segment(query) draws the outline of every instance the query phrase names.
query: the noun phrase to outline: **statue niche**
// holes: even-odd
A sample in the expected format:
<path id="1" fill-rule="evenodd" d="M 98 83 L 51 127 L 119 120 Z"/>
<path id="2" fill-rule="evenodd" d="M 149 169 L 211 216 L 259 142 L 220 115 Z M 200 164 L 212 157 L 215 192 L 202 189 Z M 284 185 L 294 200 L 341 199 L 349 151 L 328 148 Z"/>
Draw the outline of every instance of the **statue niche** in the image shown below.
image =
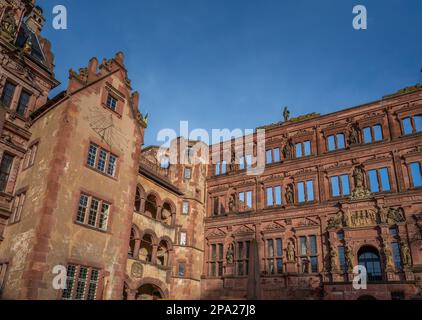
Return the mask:
<path id="1" fill-rule="evenodd" d="M 351 126 L 349 130 L 349 145 L 353 146 L 359 143 L 359 132 L 357 127 L 355 124 Z"/>
<path id="2" fill-rule="evenodd" d="M 227 264 L 233 264 L 234 260 L 234 255 L 233 244 L 230 244 L 228 247 L 226 255 L 226 258 Z"/>
<path id="3" fill-rule="evenodd" d="M 282 151 L 283 155 L 286 160 L 289 160 L 294 158 L 294 147 L 293 143 L 291 139 L 288 139 Z"/>
<path id="4" fill-rule="evenodd" d="M 294 195 L 293 186 L 292 184 L 288 184 L 286 188 L 285 196 L 286 198 L 286 203 L 289 204 L 294 204 Z"/>
<path id="5" fill-rule="evenodd" d="M 229 213 L 235 213 L 236 211 L 236 194 L 231 194 L 229 200 L 228 207 L 229 205 Z"/>
<path id="6" fill-rule="evenodd" d="M 0 33 L 2 37 L 9 41 L 13 40 L 16 35 L 17 29 L 17 25 L 14 10 L 10 7 L 9 7 L 5 9 L 5 14 L 4 12 L 3 18 L 0 24 Z"/>
<path id="7" fill-rule="evenodd" d="M 366 188 L 364 184 L 365 178 L 365 174 L 363 169 L 362 166 L 356 166 L 353 172 L 353 176 L 355 187 L 353 191 L 351 196 L 351 200 L 355 200 L 368 198 L 372 195 L 370 191 Z"/>

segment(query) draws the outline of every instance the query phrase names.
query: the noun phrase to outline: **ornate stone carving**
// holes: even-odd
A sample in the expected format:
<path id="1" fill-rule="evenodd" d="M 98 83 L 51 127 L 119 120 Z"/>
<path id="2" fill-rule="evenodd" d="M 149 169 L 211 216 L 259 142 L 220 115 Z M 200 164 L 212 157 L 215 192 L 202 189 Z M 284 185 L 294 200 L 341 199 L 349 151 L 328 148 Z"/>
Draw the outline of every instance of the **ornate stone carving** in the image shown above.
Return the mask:
<path id="1" fill-rule="evenodd" d="M 359 132 L 356 126 L 357 125 L 352 125 L 349 130 L 349 143 L 351 146 L 359 143 L 359 137 L 358 139 L 359 133 Z"/>
<path id="2" fill-rule="evenodd" d="M 383 207 L 379 209 L 379 219 L 380 223 L 391 224 L 403 222 L 405 221 L 405 217 L 402 208 L 389 208 Z"/>
<path id="3" fill-rule="evenodd" d="M 346 257 L 347 269 L 349 273 L 351 273 L 353 272 L 354 264 L 354 255 L 353 248 L 349 245 L 347 245 L 346 248 Z"/>
<path id="4" fill-rule="evenodd" d="M 288 184 L 290 185 L 287 185 L 285 195 L 287 204 L 293 204 L 294 202 L 294 193 L 292 184 Z"/>
<path id="5" fill-rule="evenodd" d="M 230 162 L 228 166 L 229 171 L 231 172 L 235 172 L 236 170 L 236 154 L 234 149 L 232 149 L 231 154 L 231 158 Z"/>
<path id="6" fill-rule="evenodd" d="M 236 196 L 235 194 L 231 194 L 229 200 L 229 212 L 232 213 L 236 211 Z"/>
<path id="7" fill-rule="evenodd" d="M 410 267 L 412 264 L 412 260 L 410 250 L 408 246 L 405 242 L 402 242 L 401 245 L 401 250 L 402 260 L 403 266 L 408 267 Z"/>
<path id="8" fill-rule="evenodd" d="M 287 261 L 290 262 L 294 262 L 295 260 L 295 249 L 294 245 L 292 241 L 289 241 L 287 247 L 286 251 L 287 257 Z"/>
<path id="9" fill-rule="evenodd" d="M 354 211 L 348 214 L 347 217 L 348 217 L 347 221 L 350 222 L 349 225 L 351 227 L 357 227 L 366 226 L 377 225 L 377 218 L 376 211 L 372 209 L 363 209 L 365 210 L 360 210 Z"/>
<path id="10" fill-rule="evenodd" d="M 0 32 L 1 36 L 5 38 L 8 42 L 9 41 L 13 40 L 16 35 L 17 29 L 17 25 L 14 10 L 10 7 L 6 9 L 3 18 L 0 24 Z"/>
<path id="11" fill-rule="evenodd" d="M 290 116 L 290 112 L 287 106 L 285 107 L 284 108 L 283 113 L 283 117 L 285 122 L 289 121 Z"/>
<path id="12" fill-rule="evenodd" d="M 389 249 L 387 245 L 385 245 L 384 250 L 385 262 L 385 266 L 387 270 L 393 270 L 394 268 L 394 264 L 391 250 Z"/>
<path id="13" fill-rule="evenodd" d="M 334 272 L 337 270 L 338 270 L 337 265 L 337 253 L 335 249 L 336 248 L 331 247 L 329 254 L 330 258 L 330 261 L 331 271 Z"/>
<path id="14" fill-rule="evenodd" d="M 355 184 L 355 189 L 354 189 L 350 198 L 353 200 L 364 199 L 369 197 L 372 195 L 370 191 L 369 190 L 365 188 L 364 184 L 365 174 L 363 169 L 360 165 L 354 169 L 353 176 Z"/>
<path id="15" fill-rule="evenodd" d="M 131 276 L 134 278 L 138 279 L 143 277 L 143 266 L 142 264 L 138 262 L 134 262 L 131 267 Z"/>
<path id="16" fill-rule="evenodd" d="M 227 264 L 233 264 L 234 255 L 233 244 L 230 244 L 228 247 L 226 255 L 226 258 Z"/>
<path id="17" fill-rule="evenodd" d="M 294 152 L 293 154 L 294 147 L 293 143 L 291 139 L 288 139 L 285 145 L 282 150 L 284 158 L 288 160 L 293 158 Z"/>

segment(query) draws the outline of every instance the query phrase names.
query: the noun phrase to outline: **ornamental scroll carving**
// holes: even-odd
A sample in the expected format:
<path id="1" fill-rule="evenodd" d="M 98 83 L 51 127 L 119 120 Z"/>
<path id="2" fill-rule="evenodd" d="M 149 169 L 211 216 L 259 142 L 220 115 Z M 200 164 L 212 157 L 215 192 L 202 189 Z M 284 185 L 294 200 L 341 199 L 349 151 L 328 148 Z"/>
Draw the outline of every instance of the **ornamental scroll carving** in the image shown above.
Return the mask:
<path id="1" fill-rule="evenodd" d="M 364 209 L 349 211 L 345 212 L 341 210 L 334 216 L 328 220 L 328 229 L 336 229 L 345 227 L 349 227 L 353 228 L 357 227 L 374 226 L 380 224 L 393 224 L 403 222 L 405 221 L 404 213 L 402 208 L 380 208 L 379 210 L 373 209 Z"/>

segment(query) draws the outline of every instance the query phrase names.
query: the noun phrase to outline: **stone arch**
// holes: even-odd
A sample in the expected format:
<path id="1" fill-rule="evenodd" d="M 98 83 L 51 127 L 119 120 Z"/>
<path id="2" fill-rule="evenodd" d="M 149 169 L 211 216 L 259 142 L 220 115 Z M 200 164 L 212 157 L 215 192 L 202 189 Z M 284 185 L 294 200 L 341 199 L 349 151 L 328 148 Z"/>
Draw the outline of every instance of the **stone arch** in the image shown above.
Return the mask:
<path id="1" fill-rule="evenodd" d="M 139 251 L 141 240 L 141 233 L 138 227 L 134 224 L 133 223 L 131 230 L 130 238 L 129 243 L 129 251 L 128 253 L 130 257 L 137 258 L 139 255 Z"/>
<path id="2" fill-rule="evenodd" d="M 134 207 L 134 211 L 137 212 L 144 212 L 145 208 L 145 202 L 146 196 L 144 188 L 139 184 L 136 187 L 135 198 Z"/>
<path id="3" fill-rule="evenodd" d="M 162 204 L 161 199 L 157 193 L 153 191 L 151 191 L 146 195 L 145 202 L 145 208 L 144 213 L 151 218 L 155 220 L 160 220 L 159 214 L 161 211 Z"/>
<path id="4" fill-rule="evenodd" d="M 158 243 L 158 239 L 154 231 L 148 229 L 141 233 L 140 244 L 139 253 L 138 255 L 139 259 L 148 262 L 155 263 L 157 249 Z"/>
<path id="5" fill-rule="evenodd" d="M 143 286 L 147 286 L 149 285 L 154 287 L 160 295 L 162 299 L 169 299 L 169 290 L 164 282 L 158 279 L 147 277 L 137 280 L 136 281 L 131 279 L 126 275 L 125 284 L 125 291 L 123 297 L 129 300 L 135 300 L 139 299 L 139 291 Z"/>
<path id="6" fill-rule="evenodd" d="M 162 206 L 160 220 L 168 225 L 174 225 L 175 221 L 176 210 L 176 206 L 173 201 L 167 198 L 162 201 Z"/>
<path id="7" fill-rule="evenodd" d="M 366 244 L 361 246 L 357 252 L 358 264 L 366 267 L 367 271 L 367 275 L 368 281 L 379 281 L 383 280 L 383 273 L 381 259 L 380 251 L 375 246 Z"/>
<path id="8" fill-rule="evenodd" d="M 160 238 L 158 242 L 157 257 L 157 264 L 168 268 L 172 260 L 173 254 L 173 246 L 172 242 L 170 238 L 166 236 Z"/>

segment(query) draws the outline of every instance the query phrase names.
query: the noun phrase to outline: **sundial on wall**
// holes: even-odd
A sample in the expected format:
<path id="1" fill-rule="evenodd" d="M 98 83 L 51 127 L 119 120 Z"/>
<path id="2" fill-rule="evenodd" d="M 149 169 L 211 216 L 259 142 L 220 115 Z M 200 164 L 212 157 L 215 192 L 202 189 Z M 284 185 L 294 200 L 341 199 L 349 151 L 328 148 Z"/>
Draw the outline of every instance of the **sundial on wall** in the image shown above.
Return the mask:
<path id="1" fill-rule="evenodd" d="M 114 117 L 112 113 L 102 109 L 94 106 L 89 108 L 89 114 L 88 118 L 89 124 L 92 130 L 100 137 L 102 141 L 108 145 L 110 149 L 115 148 L 119 149 L 121 151 L 127 150 L 128 140 L 120 129 L 116 125 Z"/>

